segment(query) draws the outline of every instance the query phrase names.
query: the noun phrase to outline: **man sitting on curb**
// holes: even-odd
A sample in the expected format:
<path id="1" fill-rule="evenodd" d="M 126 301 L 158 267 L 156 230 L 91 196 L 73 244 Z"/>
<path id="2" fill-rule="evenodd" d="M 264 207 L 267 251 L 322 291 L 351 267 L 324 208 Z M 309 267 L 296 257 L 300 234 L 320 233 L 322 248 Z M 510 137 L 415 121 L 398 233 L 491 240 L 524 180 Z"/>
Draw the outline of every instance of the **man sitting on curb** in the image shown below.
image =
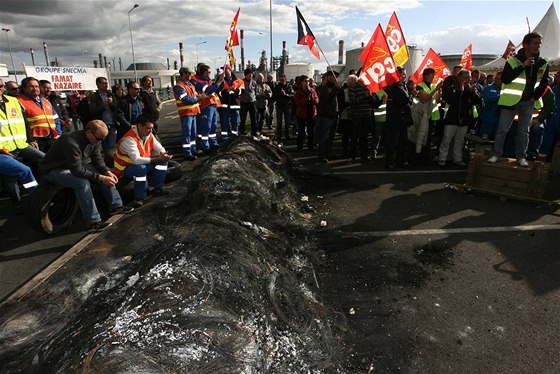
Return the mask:
<path id="1" fill-rule="evenodd" d="M 132 204 L 133 207 L 141 207 L 148 193 L 147 173 L 152 172 L 151 183 L 152 189 L 151 194 L 155 196 L 160 196 L 168 194 L 163 189 L 164 184 L 167 171 L 167 165 L 172 156 L 167 153 L 165 149 L 152 133 L 154 126 L 153 121 L 141 115 L 137 120 L 137 125 L 132 127 L 123 137 L 119 142 L 117 146 L 117 150 L 114 157 L 115 173 L 119 178 L 130 179 L 134 179 L 134 190 L 135 200 Z"/>
<path id="2" fill-rule="evenodd" d="M 115 186 L 118 181 L 117 176 L 110 171 L 103 161 L 101 142 L 108 136 L 108 128 L 102 120 L 93 120 L 88 122 L 84 129 L 64 134 L 54 142 L 40 164 L 40 170 L 45 174 L 45 179 L 62 186 L 74 189 L 77 201 L 89 231 L 101 231 L 112 224 L 102 221 L 96 206 L 91 186 L 92 181 L 100 183 L 102 193 L 109 206 L 110 215 L 130 213 L 134 208 L 123 206 L 121 197 Z"/>

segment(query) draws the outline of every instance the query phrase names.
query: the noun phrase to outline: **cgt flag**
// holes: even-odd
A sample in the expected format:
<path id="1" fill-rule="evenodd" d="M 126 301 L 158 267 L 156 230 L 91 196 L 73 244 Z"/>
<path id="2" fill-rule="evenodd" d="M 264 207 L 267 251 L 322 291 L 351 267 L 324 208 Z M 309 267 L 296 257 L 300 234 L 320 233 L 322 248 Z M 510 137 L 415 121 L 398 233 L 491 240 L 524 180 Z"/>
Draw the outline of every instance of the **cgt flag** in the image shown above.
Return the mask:
<path id="1" fill-rule="evenodd" d="M 424 59 L 417 70 L 410 78 L 415 84 L 420 84 L 422 81 L 422 73 L 425 68 L 431 67 L 436 71 L 433 83 L 438 83 L 440 79 L 444 79 L 451 74 L 451 73 L 444 61 L 430 48 Z"/>
<path id="2" fill-rule="evenodd" d="M 514 57 L 516 54 L 516 48 L 512 41 L 510 39 L 509 41 L 505 51 L 501 57 L 507 60 L 510 57 Z"/>
<path id="3" fill-rule="evenodd" d="M 239 7 L 238 10 L 230 26 L 228 39 L 226 41 L 225 49 L 228 53 L 230 64 L 235 67 L 235 61 L 236 61 L 234 56 L 233 47 L 239 45 L 239 40 L 237 30 L 238 19 L 240 11 Z"/>
<path id="4" fill-rule="evenodd" d="M 464 69 L 471 71 L 472 69 L 472 44 L 470 44 L 463 52 L 463 53 L 460 64 Z"/>
<path id="5" fill-rule="evenodd" d="M 408 48 L 399 22 L 397 17 L 396 12 L 393 12 L 386 29 L 385 34 L 389 48 L 396 66 L 403 66 L 409 58 Z"/>
<path id="6" fill-rule="evenodd" d="M 307 24 L 297 6 L 295 7 L 296 11 L 298 26 L 298 39 L 297 44 L 302 45 L 307 45 L 313 54 L 317 59 L 320 59 L 319 49 L 318 49 L 315 37 Z"/>
<path id="7" fill-rule="evenodd" d="M 390 52 L 385 35 L 379 23 L 368 45 L 369 47 L 365 56 L 360 79 L 368 88 L 372 92 L 377 92 L 383 88 L 399 81 L 400 77 L 397 72 L 396 67 Z"/>

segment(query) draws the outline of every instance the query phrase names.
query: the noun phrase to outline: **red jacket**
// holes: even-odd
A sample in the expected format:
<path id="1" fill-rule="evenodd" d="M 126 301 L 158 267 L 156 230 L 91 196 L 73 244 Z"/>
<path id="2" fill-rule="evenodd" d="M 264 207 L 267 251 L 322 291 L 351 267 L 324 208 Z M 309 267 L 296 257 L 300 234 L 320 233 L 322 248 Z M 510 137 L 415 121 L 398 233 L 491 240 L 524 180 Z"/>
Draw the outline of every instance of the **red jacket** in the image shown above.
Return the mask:
<path id="1" fill-rule="evenodd" d="M 317 106 L 319 99 L 314 89 L 310 87 L 308 92 L 304 92 L 302 89 L 298 89 L 294 95 L 295 111 L 296 117 L 301 118 L 307 118 L 310 113 L 312 118 L 317 115 Z"/>

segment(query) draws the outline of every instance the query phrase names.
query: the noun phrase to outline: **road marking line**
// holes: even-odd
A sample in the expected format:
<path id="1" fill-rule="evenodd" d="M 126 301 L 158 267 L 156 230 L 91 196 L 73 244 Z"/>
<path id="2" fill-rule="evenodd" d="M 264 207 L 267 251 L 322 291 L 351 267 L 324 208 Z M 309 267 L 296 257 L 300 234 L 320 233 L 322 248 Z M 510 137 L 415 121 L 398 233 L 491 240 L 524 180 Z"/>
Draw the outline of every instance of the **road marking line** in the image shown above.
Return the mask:
<path id="1" fill-rule="evenodd" d="M 392 171 L 347 171 L 349 172 L 343 171 L 338 171 L 334 170 L 331 172 L 325 172 L 321 175 L 369 175 L 392 174 L 432 174 L 439 173 L 443 174 L 450 173 L 463 173 L 467 170 L 414 170 Z"/>
<path id="2" fill-rule="evenodd" d="M 345 233 L 341 233 L 341 237 L 376 237 L 399 236 L 428 235 L 460 234 L 473 233 L 511 232 L 537 231 L 554 230 L 560 230 L 560 224 L 554 224 L 552 225 L 535 225 L 513 226 L 486 227 L 472 228 L 460 228 L 438 229 L 416 229 L 408 230 L 386 231 L 357 232 Z"/>

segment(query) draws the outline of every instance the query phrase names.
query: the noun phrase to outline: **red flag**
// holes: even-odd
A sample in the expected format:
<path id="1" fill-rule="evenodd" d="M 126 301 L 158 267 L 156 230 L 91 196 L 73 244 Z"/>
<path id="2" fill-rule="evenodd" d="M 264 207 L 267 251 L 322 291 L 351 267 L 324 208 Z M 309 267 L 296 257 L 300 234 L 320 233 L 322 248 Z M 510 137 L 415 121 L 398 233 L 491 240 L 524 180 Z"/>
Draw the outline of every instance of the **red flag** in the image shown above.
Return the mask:
<path id="1" fill-rule="evenodd" d="M 451 73 L 444 61 L 430 48 L 424 59 L 415 73 L 410 77 L 416 84 L 420 84 L 422 81 L 422 73 L 425 68 L 431 67 L 436 71 L 433 83 L 438 83 L 439 79 L 444 79 L 451 74 Z"/>
<path id="2" fill-rule="evenodd" d="M 504 53 L 503 52 L 502 58 L 506 59 L 510 57 L 514 57 L 516 54 L 516 48 L 512 41 L 510 39 L 508 43 L 508 44 Z"/>
<path id="3" fill-rule="evenodd" d="M 297 44 L 302 45 L 307 45 L 315 57 L 320 58 L 319 50 L 316 43 L 316 40 L 311 30 L 307 24 L 297 6 L 296 7 L 296 11 L 298 26 L 298 39 Z"/>
<path id="4" fill-rule="evenodd" d="M 374 41 L 374 39 L 375 33 L 373 33 L 361 54 L 358 59 L 360 61 L 365 61 L 365 60 L 367 57 L 367 55 Z"/>
<path id="5" fill-rule="evenodd" d="M 399 81 L 400 77 L 397 71 L 383 31 L 380 24 L 378 25 L 371 39 L 372 43 L 368 43 L 370 46 L 367 52 L 360 79 L 368 88 L 372 92 L 376 92 L 383 88 Z"/>
<path id="6" fill-rule="evenodd" d="M 228 53 L 230 63 L 233 67 L 235 64 L 235 59 L 232 46 L 238 46 L 239 42 L 237 30 L 238 19 L 240 11 L 240 7 L 238 10 L 232 21 L 229 31 L 229 35 L 226 41 L 225 49 Z"/>
<path id="7" fill-rule="evenodd" d="M 463 52 L 463 53 L 460 64 L 464 69 L 471 71 L 472 69 L 472 44 L 470 44 Z"/>
<path id="8" fill-rule="evenodd" d="M 399 22 L 397 17 L 396 12 L 393 12 L 386 29 L 385 34 L 389 48 L 396 66 L 403 66 L 409 58 L 408 50 L 406 42 Z"/>

